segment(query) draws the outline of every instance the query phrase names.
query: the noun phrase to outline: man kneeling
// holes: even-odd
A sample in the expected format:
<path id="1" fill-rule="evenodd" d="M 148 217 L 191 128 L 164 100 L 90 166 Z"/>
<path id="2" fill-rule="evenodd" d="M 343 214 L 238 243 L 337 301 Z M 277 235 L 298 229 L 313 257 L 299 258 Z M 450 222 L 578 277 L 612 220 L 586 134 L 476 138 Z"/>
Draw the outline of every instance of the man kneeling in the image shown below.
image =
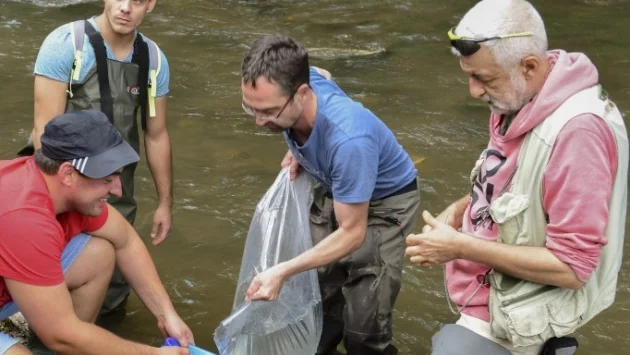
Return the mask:
<path id="1" fill-rule="evenodd" d="M 194 341 L 191 331 L 176 312 L 161 282 L 147 249 L 131 225 L 114 209 L 105 202 L 110 195 L 121 196 L 122 190 L 119 175 L 124 167 L 140 159 L 129 144 L 125 142 L 103 113 L 93 110 L 69 112 L 56 117 L 47 124 L 41 138 L 42 148 L 33 156 L 0 162 L 0 287 L 0 319 L 4 319 L 19 311 L 23 313 L 30 326 L 48 348 L 60 353 L 103 354 L 189 354 L 187 349 L 178 347 L 156 348 L 124 340 L 93 324 L 100 308 L 115 264 L 120 268 L 141 300 L 157 318 L 158 326 L 163 334 L 177 338 L 183 347 Z M 15 339 L 0 333 L 0 354 L 29 354 L 30 352 Z"/>

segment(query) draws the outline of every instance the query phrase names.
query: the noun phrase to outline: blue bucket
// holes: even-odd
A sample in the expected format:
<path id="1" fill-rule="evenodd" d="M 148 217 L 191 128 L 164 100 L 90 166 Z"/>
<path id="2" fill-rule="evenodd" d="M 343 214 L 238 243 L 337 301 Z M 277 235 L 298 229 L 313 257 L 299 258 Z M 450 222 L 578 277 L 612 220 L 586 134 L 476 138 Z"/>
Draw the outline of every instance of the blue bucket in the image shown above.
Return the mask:
<path id="1" fill-rule="evenodd" d="M 217 355 L 213 353 L 201 348 L 197 347 L 193 345 L 189 345 L 188 347 L 190 354 L 191 355 Z M 163 346 L 180 346 L 179 342 L 174 338 L 170 337 L 165 339 Z"/>

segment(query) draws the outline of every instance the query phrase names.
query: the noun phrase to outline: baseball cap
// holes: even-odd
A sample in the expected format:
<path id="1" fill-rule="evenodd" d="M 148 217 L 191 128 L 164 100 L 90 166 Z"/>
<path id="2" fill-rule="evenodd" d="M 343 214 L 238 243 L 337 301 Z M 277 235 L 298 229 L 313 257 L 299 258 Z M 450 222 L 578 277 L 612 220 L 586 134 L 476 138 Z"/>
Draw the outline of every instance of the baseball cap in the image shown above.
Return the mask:
<path id="1" fill-rule="evenodd" d="M 122 137 L 118 131 L 110 122 L 105 114 L 98 110 L 91 109 L 87 110 L 71 111 L 54 118 L 46 124 L 41 139 L 41 152 L 45 157 L 55 160 L 69 161 L 80 173 L 90 178 L 98 179 L 108 176 L 128 165 L 139 161 L 139 156 L 135 151 Z"/>

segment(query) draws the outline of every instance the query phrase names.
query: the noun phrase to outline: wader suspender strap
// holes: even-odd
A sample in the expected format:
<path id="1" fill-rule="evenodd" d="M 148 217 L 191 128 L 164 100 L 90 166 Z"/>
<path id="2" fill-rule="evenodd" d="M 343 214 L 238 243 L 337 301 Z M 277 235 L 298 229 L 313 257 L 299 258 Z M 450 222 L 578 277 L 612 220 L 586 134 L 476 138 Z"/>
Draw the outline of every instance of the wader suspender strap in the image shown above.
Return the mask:
<path id="1" fill-rule="evenodd" d="M 101 111 L 106 114 L 112 124 L 114 123 L 113 114 L 113 99 L 109 82 L 106 48 L 105 49 L 104 40 L 99 32 L 97 32 L 89 21 L 85 21 L 85 32 L 87 35 L 94 50 L 96 62 L 96 66 L 99 84 L 100 94 Z"/>
<path id="2" fill-rule="evenodd" d="M 134 46 L 134 53 L 131 61 L 139 66 L 138 82 L 140 91 L 139 95 L 141 115 L 141 127 L 144 132 L 146 129 L 147 115 L 148 93 L 149 71 L 149 48 L 146 42 L 142 39 L 140 34 L 137 34 Z M 152 85 L 156 85 L 155 83 L 151 83 Z"/>
<path id="3" fill-rule="evenodd" d="M 73 98 L 72 87 L 72 81 L 79 81 L 83 57 L 83 35 L 87 34 L 94 49 L 96 61 L 102 110 L 113 123 L 113 100 L 109 83 L 106 51 L 103 38 L 88 21 L 82 20 L 73 23 L 72 31 L 75 60 L 74 60 L 68 87 L 69 98 Z M 158 47 L 155 43 L 147 39 L 146 42 L 139 33 L 134 43 L 134 52 L 131 62 L 139 66 L 139 75 L 138 79 L 142 129 L 146 130 L 147 114 L 154 118 L 155 115 L 155 100 L 157 85 L 157 78 L 161 65 L 161 59 Z M 103 102 L 105 98 L 109 98 L 109 102 Z"/>

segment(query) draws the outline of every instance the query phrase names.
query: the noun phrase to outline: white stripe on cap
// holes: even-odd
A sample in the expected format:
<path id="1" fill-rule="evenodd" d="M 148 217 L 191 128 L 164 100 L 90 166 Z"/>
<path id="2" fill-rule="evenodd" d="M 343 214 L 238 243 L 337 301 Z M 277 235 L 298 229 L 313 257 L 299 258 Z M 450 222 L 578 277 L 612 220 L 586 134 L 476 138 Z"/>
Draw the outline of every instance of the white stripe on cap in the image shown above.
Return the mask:
<path id="1" fill-rule="evenodd" d="M 85 158 L 73 159 L 71 163 L 72 166 L 76 168 L 79 172 L 83 174 L 85 168 L 86 162 L 87 164 L 88 157 Z"/>
<path id="2" fill-rule="evenodd" d="M 85 158 L 84 159 L 84 160 L 79 170 L 80 170 L 81 173 L 85 172 L 84 171 L 85 166 L 88 160 L 88 157 L 87 157 Z"/>
<path id="3" fill-rule="evenodd" d="M 83 158 L 79 158 L 81 159 L 73 159 L 72 164 L 77 170 L 80 170 L 80 168 Z"/>

